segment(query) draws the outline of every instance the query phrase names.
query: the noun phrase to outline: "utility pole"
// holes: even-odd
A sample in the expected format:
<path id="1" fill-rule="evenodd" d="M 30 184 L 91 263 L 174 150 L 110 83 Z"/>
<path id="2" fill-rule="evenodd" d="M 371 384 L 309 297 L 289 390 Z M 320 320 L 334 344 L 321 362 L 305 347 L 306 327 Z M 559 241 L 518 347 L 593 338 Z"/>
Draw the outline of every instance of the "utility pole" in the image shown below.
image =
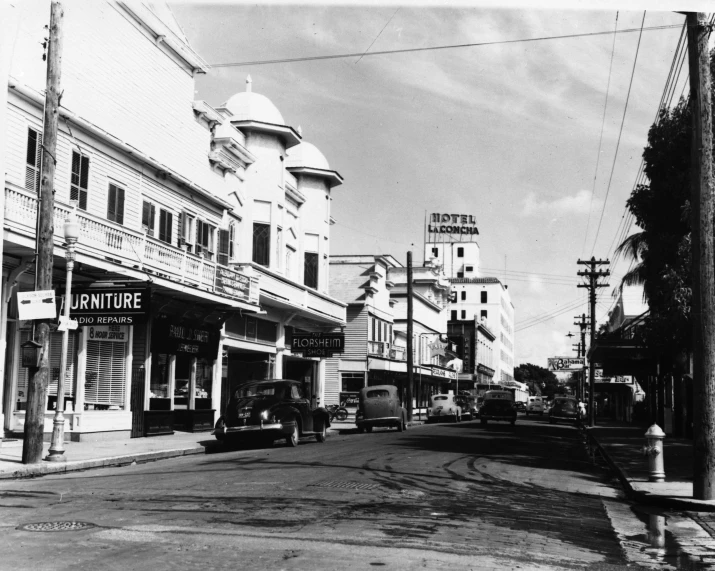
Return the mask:
<path id="1" fill-rule="evenodd" d="M 585 314 L 580 315 L 581 322 L 575 321 L 574 325 L 579 325 L 581 338 L 580 345 L 581 351 L 578 357 L 586 357 L 586 331 L 588 324 L 587 318 Z M 579 396 L 582 400 L 585 396 L 584 383 L 585 385 L 585 365 L 581 373 L 579 388 Z M 579 319 L 579 316 L 575 316 L 574 319 Z"/>
<path id="2" fill-rule="evenodd" d="M 38 214 L 39 219 L 36 240 L 36 268 L 35 291 L 52 290 L 54 235 L 53 215 L 54 211 L 54 178 L 56 162 L 55 158 L 57 141 L 61 70 L 63 9 L 59 2 L 53 1 L 51 5 L 44 116 L 42 165 Z M 39 463 L 42 459 L 45 409 L 46 392 L 49 381 L 49 361 L 50 333 L 49 318 L 34 321 L 34 340 L 40 344 L 40 354 L 39 367 L 30 368 L 30 374 L 24 430 L 22 460 L 24 464 Z"/>
<path id="3" fill-rule="evenodd" d="M 709 25 L 706 13 L 686 13 L 688 41 L 690 84 L 690 101 L 692 114 L 691 189 L 692 267 L 692 302 L 693 340 L 694 466 L 693 498 L 703 500 L 715 500 L 715 270 L 713 257 L 715 253 L 713 239 L 715 206 L 713 196 L 711 83 L 708 43 Z"/>
<path id="4" fill-rule="evenodd" d="M 408 422 L 412 422 L 413 415 L 412 396 L 412 390 L 414 378 L 413 331 L 413 282 L 412 259 L 412 252 L 408 250 L 407 255 L 407 385 L 403 391 L 404 404 L 407 410 Z"/>
<path id="5" fill-rule="evenodd" d="M 596 292 L 598 288 L 607 287 L 609 284 L 598 283 L 598 279 L 602 277 L 606 277 L 610 275 L 609 270 L 596 270 L 597 266 L 610 264 L 609 260 L 597 260 L 593 257 L 589 260 L 578 260 L 577 264 L 589 266 L 590 270 L 576 272 L 580 276 L 588 277 L 589 282 L 585 284 L 580 284 L 576 287 L 583 287 L 589 289 L 590 306 L 590 347 L 593 348 L 595 341 L 595 331 L 596 319 L 595 315 L 596 307 Z M 589 426 L 593 427 L 595 423 L 594 392 L 595 376 L 595 365 L 593 359 L 589 359 L 589 399 L 588 404 Z"/>

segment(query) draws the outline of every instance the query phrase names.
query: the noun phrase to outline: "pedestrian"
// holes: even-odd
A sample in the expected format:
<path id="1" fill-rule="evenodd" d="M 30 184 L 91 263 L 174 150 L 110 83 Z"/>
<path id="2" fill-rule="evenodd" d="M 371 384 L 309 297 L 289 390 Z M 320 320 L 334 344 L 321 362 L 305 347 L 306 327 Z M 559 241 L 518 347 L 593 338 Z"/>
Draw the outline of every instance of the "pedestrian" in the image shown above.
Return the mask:
<path id="1" fill-rule="evenodd" d="M 586 407 L 583 401 L 579 399 L 578 405 L 580 416 L 585 419 L 586 413 Z"/>

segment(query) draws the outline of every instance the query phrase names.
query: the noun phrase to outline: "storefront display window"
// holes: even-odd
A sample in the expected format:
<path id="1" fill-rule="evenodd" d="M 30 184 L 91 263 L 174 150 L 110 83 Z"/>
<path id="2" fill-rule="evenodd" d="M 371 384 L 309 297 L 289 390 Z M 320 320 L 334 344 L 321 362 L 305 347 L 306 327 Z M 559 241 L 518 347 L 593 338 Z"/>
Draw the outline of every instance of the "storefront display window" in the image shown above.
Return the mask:
<path id="1" fill-rule="evenodd" d="M 84 391 L 85 410 L 124 410 L 127 378 L 126 369 L 127 342 L 104 341 L 87 339 L 87 356 Z"/>
<path id="2" fill-rule="evenodd" d="M 212 361 L 202 358 L 197 360 L 196 372 L 195 395 L 195 409 L 211 409 L 212 384 L 212 376 L 213 370 Z"/>
<path id="3" fill-rule="evenodd" d="M 180 354 L 176 356 L 175 375 L 174 402 L 174 409 L 187 409 L 189 404 L 190 377 L 191 373 L 191 357 L 184 354 Z"/>
<path id="4" fill-rule="evenodd" d="M 364 374 L 359 372 L 342 372 L 341 375 L 342 386 L 341 389 L 344 392 L 359 392 L 364 386 Z"/>

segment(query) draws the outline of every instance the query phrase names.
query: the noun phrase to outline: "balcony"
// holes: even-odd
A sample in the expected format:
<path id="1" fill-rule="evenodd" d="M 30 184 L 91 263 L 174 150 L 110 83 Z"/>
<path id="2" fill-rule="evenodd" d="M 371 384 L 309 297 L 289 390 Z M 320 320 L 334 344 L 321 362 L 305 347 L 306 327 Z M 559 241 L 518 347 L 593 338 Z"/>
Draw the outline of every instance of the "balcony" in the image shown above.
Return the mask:
<path id="1" fill-rule="evenodd" d="M 184 248 L 176 247 L 139 232 L 108 221 L 83 211 L 76 210 L 81 229 L 76 252 L 114 263 L 120 266 L 146 272 L 172 281 L 202 289 L 221 296 L 255 305 L 259 302 L 258 278 L 220 265 L 199 255 L 187 252 Z M 6 182 L 5 197 L 5 229 L 34 240 L 37 215 L 37 198 L 34 193 Z M 62 227 L 70 211 L 70 206 L 55 201 L 54 214 L 55 245 L 63 244 Z"/>
<path id="2" fill-rule="evenodd" d="M 389 352 L 390 344 L 385 342 L 373 341 L 368 341 L 368 355 L 389 358 Z"/>

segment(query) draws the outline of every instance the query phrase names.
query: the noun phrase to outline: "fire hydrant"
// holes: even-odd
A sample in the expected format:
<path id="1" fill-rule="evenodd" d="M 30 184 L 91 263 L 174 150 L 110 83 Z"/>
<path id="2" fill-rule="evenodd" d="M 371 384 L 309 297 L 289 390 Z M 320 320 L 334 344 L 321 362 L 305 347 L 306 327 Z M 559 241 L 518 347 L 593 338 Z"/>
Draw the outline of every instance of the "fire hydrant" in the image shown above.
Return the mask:
<path id="1" fill-rule="evenodd" d="M 663 482 L 665 477 L 664 466 L 663 443 L 665 434 L 658 425 L 653 424 L 645 434 L 646 440 L 646 445 L 643 449 L 643 453 L 648 459 L 649 481 L 654 482 Z"/>

